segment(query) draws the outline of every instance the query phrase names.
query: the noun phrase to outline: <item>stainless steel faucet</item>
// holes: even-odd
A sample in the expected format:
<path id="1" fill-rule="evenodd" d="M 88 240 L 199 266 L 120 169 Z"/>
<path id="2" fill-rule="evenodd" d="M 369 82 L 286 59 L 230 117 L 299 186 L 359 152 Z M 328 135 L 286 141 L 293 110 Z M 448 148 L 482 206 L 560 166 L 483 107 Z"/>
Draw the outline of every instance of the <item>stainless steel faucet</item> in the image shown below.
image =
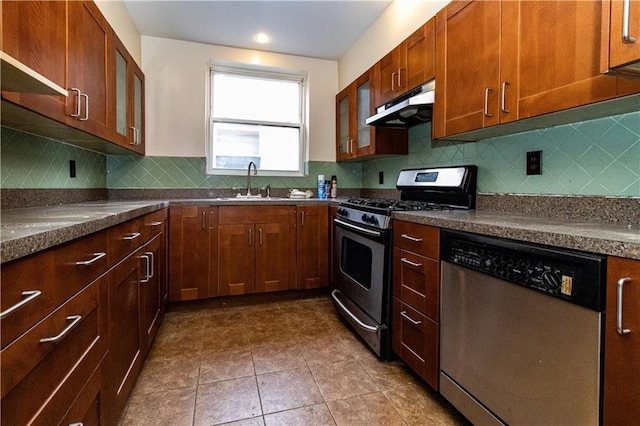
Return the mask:
<path id="1" fill-rule="evenodd" d="M 252 161 L 251 161 L 248 166 L 247 175 L 247 197 L 251 196 L 251 166 L 253 165 L 254 172 L 254 176 L 257 176 L 257 169 L 256 164 Z"/>

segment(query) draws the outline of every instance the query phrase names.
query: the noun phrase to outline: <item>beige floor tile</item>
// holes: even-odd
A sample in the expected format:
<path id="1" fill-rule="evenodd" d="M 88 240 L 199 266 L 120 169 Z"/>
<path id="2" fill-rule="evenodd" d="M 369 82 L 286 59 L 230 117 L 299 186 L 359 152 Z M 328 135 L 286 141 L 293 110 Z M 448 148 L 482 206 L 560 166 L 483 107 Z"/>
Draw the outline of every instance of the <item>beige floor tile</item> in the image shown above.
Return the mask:
<path id="1" fill-rule="evenodd" d="M 355 359 L 343 343 L 338 339 L 330 337 L 329 338 L 315 339 L 310 339 L 299 342 L 299 346 L 300 350 L 305 360 L 309 366 L 326 363 L 331 363 Z"/>
<path id="2" fill-rule="evenodd" d="M 193 412 L 196 396 L 196 387 L 175 389 L 156 393 L 138 394 L 131 397 L 125 414 L 120 424 L 124 426 L 188 426 L 192 425 L 193 419 Z"/>
<path id="3" fill-rule="evenodd" d="M 198 378 L 200 366 L 200 354 L 195 355 L 191 354 L 189 355 L 166 358 L 161 357 L 149 358 L 145 364 L 137 380 L 134 390 L 135 393 L 144 394 L 180 388 L 195 387 L 198 383 Z"/>
<path id="4" fill-rule="evenodd" d="M 377 360 L 379 359 L 372 349 L 368 346 L 357 336 L 356 336 L 352 330 L 347 330 L 347 332 L 340 334 L 339 337 L 341 341 L 348 351 L 354 358 L 359 359 Z"/>
<path id="5" fill-rule="evenodd" d="M 333 418 L 326 404 L 319 404 L 270 414 L 264 416 L 266 426 L 330 426 L 335 425 Z"/>
<path id="6" fill-rule="evenodd" d="M 247 327 L 247 333 L 251 346 L 256 347 L 275 344 L 285 344 L 289 343 L 293 344 L 297 343 L 298 336 L 287 322 L 281 322 L 269 323 L 267 320 L 262 323 Z"/>
<path id="7" fill-rule="evenodd" d="M 264 426 L 265 424 L 264 419 L 261 415 L 260 417 L 254 417 L 249 419 L 245 419 L 237 421 L 222 424 L 224 425 L 222 426 Z"/>
<path id="8" fill-rule="evenodd" d="M 377 392 L 364 395 L 355 396 L 350 398 L 328 402 L 328 406 L 338 426 L 385 426 L 406 425 L 402 418 L 391 404 L 381 392 Z"/>
<path id="9" fill-rule="evenodd" d="M 360 363 L 379 388 L 383 391 L 416 383 L 418 379 L 415 375 L 411 374 L 407 369 L 404 364 L 399 361 L 383 361 L 376 358 L 369 358 L 365 359 L 359 359 Z"/>
<path id="10" fill-rule="evenodd" d="M 308 367 L 266 374 L 257 376 L 258 383 L 264 414 L 266 414 L 325 402 Z"/>
<path id="11" fill-rule="evenodd" d="M 229 308 L 231 309 L 222 309 L 213 311 L 205 314 L 203 321 L 204 327 L 205 329 L 218 328 L 246 328 L 245 317 L 241 310 Z"/>
<path id="12" fill-rule="evenodd" d="M 213 425 L 261 416 L 262 412 L 260 405 L 260 399 L 255 377 L 250 377 L 198 385 L 195 409 L 195 415 L 194 426 Z"/>
<path id="13" fill-rule="evenodd" d="M 250 347 L 250 343 L 245 329 L 241 329 L 233 327 L 224 328 L 205 329 L 203 337 L 202 348 L 203 352 L 217 352 L 233 350 L 246 349 Z"/>
<path id="14" fill-rule="evenodd" d="M 448 425 L 462 425 L 466 422 L 454 412 L 443 398 L 434 391 L 430 390 L 426 385 L 421 385 L 413 383 L 409 383 L 383 392 L 387 398 L 409 425 L 441 426 Z"/>
<path id="15" fill-rule="evenodd" d="M 355 361 L 349 361 L 332 363 L 328 363 L 316 365 L 310 367 L 313 375 L 326 401 L 331 401 L 379 391 L 379 389 L 364 369 L 360 363 Z"/>
<path id="16" fill-rule="evenodd" d="M 199 383 L 208 383 L 233 379 L 244 377 L 254 376 L 255 374 L 251 351 L 247 349 L 218 352 L 203 352 L 201 357 L 200 376 Z"/>
<path id="17" fill-rule="evenodd" d="M 203 340 L 203 331 L 196 329 L 192 331 L 187 329 L 177 328 L 172 326 L 161 329 L 157 336 L 149 354 L 149 358 L 169 358 L 179 356 L 195 355 L 201 352 Z"/>
<path id="18" fill-rule="evenodd" d="M 263 374 L 305 367 L 306 363 L 297 345 L 292 343 L 277 344 L 273 344 L 252 348 L 252 354 L 255 370 L 255 374 Z"/>

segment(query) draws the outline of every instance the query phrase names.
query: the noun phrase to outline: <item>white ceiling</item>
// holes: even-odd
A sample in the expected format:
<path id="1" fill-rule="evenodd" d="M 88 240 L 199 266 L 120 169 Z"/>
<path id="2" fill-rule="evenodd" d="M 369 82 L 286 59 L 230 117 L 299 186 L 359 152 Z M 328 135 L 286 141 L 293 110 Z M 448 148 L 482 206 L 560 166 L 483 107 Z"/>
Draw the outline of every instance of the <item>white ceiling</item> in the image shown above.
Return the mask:
<path id="1" fill-rule="evenodd" d="M 333 60 L 338 60 L 359 37 L 366 31 L 392 2 L 385 0 L 353 0 L 343 1 L 325 0 L 317 1 L 303 0 L 273 1 L 269 0 L 255 1 L 237 0 L 233 1 L 151 0 L 123 0 L 139 32 L 143 35 L 265 51 Z M 272 41 L 264 46 L 252 39 L 259 32 L 268 33 Z"/>

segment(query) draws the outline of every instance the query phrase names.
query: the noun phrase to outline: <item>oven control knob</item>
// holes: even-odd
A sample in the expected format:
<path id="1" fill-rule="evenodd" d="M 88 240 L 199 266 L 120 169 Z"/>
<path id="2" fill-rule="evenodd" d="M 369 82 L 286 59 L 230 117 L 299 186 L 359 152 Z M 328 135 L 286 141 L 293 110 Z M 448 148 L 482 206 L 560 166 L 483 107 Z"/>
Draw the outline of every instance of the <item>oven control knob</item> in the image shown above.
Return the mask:
<path id="1" fill-rule="evenodd" d="M 349 215 L 348 210 L 343 208 L 338 208 L 337 211 L 338 214 L 342 216 L 348 217 Z"/>
<path id="2" fill-rule="evenodd" d="M 550 271 L 543 272 L 542 278 L 546 288 L 553 291 L 560 289 L 562 281 L 561 277 L 557 274 Z"/>
<path id="3" fill-rule="evenodd" d="M 378 222 L 377 218 L 373 215 L 371 215 L 363 214 L 361 218 L 364 223 L 374 224 L 372 225 L 374 225 L 378 223 Z"/>

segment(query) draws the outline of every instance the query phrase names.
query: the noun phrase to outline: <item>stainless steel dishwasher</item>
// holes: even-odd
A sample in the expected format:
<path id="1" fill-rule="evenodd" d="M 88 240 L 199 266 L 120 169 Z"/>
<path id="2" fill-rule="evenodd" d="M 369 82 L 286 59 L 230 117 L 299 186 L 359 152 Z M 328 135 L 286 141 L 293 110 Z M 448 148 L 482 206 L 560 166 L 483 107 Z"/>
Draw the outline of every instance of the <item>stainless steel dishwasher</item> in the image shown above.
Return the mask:
<path id="1" fill-rule="evenodd" d="M 601 389 L 601 370 L 606 271 L 606 257 L 460 232 L 441 231 L 441 300 L 440 393 L 474 424 L 553 425 L 596 425 L 600 423 Z"/>

